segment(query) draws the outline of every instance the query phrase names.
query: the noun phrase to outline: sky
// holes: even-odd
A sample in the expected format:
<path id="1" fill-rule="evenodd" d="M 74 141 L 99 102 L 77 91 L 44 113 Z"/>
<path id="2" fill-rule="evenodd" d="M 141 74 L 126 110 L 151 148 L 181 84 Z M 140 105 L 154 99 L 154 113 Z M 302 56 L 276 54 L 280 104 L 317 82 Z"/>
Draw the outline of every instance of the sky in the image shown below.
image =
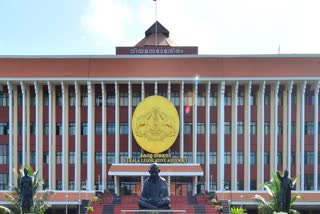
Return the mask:
<path id="1" fill-rule="evenodd" d="M 144 33 L 155 21 L 155 7 L 157 3 L 157 20 L 170 31 L 170 38 L 180 46 L 199 46 L 199 54 L 303 54 L 307 53 L 320 54 L 320 0 L 159 0 L 155 1 L 151 0 L 18 0 L 0 0 L 0 55 L 115 55 L 115 46 L 133 46 L 144 37 Z"/>

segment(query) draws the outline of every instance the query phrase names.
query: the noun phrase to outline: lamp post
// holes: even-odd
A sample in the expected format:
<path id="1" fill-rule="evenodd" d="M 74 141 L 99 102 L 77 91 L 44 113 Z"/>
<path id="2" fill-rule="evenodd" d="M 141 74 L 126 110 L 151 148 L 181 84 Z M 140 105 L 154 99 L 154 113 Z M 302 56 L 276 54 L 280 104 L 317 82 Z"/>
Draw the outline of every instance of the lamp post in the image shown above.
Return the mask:
<path id="1" fill-rule="evenodd" d="M 66 194 L 65 198 L 66 196 L 66 202 L 65 213 L 67 214 L 68 212 L 68 194 Z"/>
<path id="2" fill-rule="evenodd" d="M 241 193 L 240 198 L 241 207 L 242 209 L 243 201 L 243 195 Z"/>

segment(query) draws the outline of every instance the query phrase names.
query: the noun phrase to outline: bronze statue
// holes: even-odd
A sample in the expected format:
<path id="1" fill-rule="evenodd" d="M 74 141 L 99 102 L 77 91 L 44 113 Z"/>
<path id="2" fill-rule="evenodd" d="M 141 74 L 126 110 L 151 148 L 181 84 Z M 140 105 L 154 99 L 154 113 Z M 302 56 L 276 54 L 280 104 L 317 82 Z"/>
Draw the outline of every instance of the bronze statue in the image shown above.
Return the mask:
<path id="1" fill-rule="evenodd" d="M 280 181 L 280 195 L 281 205 L 282 211 L 287 212 L 289 212 L 290 207 L 291 195 L 291 190 L 293 189 L 293 185 L 292 181 L 288 176 L 289 173 L 288 170 L 285 170 L 284 173 L 284 177 L 280 176 L 279 172 L 277 172 L 277 175 Z"/>
<path id="2" fill-rule="evenodd" d="M 26 168 L 24 168 L 24 173 L 25 175 L 21 178 L 20 182 L 21 200 L 21 207 L 23 212 L 30 212 L 30 210 L 33 205 L 33 186 L 32 177 L 28 176 L 28 169 Z"/>
<path id="3" fill-rule="evenodd" d="M 159 176 L 160 169 L 157 163 L 154 163 L 150 165 L 149 171 L 150 175 L 144 182 L 144 184 L 140 199 L 138 202 L 138 205 L 140 209 L 171 209 L 170 206 L 170 200 L 168 194 L 168 188 L 165 179 Z"/>

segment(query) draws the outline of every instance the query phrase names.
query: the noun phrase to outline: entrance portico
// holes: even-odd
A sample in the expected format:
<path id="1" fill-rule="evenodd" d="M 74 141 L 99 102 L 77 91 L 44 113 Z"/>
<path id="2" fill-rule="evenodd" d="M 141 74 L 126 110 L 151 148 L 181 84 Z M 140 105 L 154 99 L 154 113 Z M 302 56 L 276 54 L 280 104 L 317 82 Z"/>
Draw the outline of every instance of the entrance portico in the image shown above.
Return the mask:
<path id="1" fill-rule="evenodd" d="M 195 195 L 197 191 L 197 176 L 203 176 L 203 171 L 200 164 L 159 164 L 161 172 L 160 171 L 160 176 L 167 177 L 167 181 L 169 190 L 169 194 L 172 192 L 170 188 L 171 186 L 171 177 L 182 177 L 186 178 L 189 177 L 193 179 L 190 179 L 192 190 L 192 195 Z M 120 186 L 121 186 L 119 177 L 122 177 L 141 176 L 140 188 L 135 189 L 142 189 L 143 186 L 144 176 L 149 176 L 149 172 L 148 172 L 150 164 L 112 164 L 108 173 L 109 176 L 114 176 L 115 186 L 115 194 L 120 196 Z M 181 190 L 181 194 L 186 195 L 186 191 Z M 181 183 L 179 185 L 183 186 Z"/>

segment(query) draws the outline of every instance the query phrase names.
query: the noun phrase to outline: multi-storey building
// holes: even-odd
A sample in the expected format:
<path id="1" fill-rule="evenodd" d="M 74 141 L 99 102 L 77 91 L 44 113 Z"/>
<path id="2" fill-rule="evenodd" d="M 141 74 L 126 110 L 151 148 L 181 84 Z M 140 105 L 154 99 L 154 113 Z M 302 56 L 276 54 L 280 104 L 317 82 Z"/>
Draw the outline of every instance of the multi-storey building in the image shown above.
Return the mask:
<path id="1" fill-rule="evenodd" d="M 46 181 L 43 187 L 56 191 L 52 204 L 66 203 L 66 196 L 69 204 L 76 204 L 96 190 L 109 190 L 117 194 L 123 194 L 124 189 L 132 193 L 140 194 L 141 186 L 144 177 L 147 173 L 145 165 L 137 163 L 125 163 L 126 158 L 136 158 L 145 153 L 137 143 L 131 132 L 132 115 L 139 102 L 152 95 L 164 96 L 173 103 L 178 112 L 180 127 L 179 134 L 173 146 L 166 152 L 175 157 L 188 159 L 186 164 L 168 163 L 161 166 L 170 186 L 170 194 L 198 194 L 206 190 L 215 190 L 223 197 L 230 197 L 235 203 L 252 204 L 250 198 L 258 191 L 262 191 L 260 184 L 269 179 L 271 174 L 278 170 L 288 169 L 291 176 L 299 175 L 295 190 L 305 199 L 296 203 L 305 206 L 319 205 L 320 193 L 319 154 L 319 115 L 320 55 L 275 54 L 269 55 L 197 55 L 197 47 L 176 47 L 169 38 L 169 32 L 159 22 L 146 31 L 146 37 L 134 47 L 117 47 L 117 55 L 111 56 L 0 56 L 0 196 L 3 203 L 3 194 L 9 190 L 9 184 L 17 185 L 17 178 L 12 169 L 17 169 L 26 164 L 31 164 Z"/>

